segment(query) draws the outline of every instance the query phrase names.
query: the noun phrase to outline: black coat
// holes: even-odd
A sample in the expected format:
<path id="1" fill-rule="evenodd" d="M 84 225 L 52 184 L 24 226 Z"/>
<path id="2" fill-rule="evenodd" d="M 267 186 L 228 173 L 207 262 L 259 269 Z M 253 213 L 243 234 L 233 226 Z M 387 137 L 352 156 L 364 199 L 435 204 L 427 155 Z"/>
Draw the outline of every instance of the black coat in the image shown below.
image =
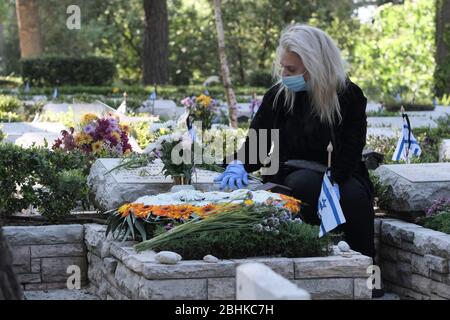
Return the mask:
<path id="1" fill-rule="evenodd" d="M 326 165 L 328 161 L 327 147 L 332 138 L 330 126 L 319 121 L 318 116 L 313 113 L 307 92 L 297 92 L 293 113 L 288 112 L 284 104 L 284 94 L 280 94 L 276 107 L 272 106 L 279 86 L 275 86 L 266 93 L 260 106 L 251 123 L 250 128 L 255 129 L 279 129 L 279 141 L 280 165 L 287 160 L 300 159 L 314 161 Z M 367 100 L 362 91 L 356 84 L 348 80 L 346 89 L 338 94 L 341 110 L 342 120 L 336 122 L 333 127 L 335 144 L 332 156 L 331 177 L 338 185 L 352 175 L 364 184 L 371 194 L 372 188 L 366 167 L 362 161 L 362 152 L 366 142 L 367 123 L 366 112 Z M 247 157 L 244 164 L 247 172 L 252 172 L 261 168 L 262 164 L 259 160 L 257 164 L 250 164 Z M 241 150 L 246 150 L 246 156 L 249 150 L 249 142 L 248 137 Z M 274 181 L 273 177 L 266 177 L 265 181 Z M 270 140 L 266 150 L 270 150 Z M 280 173 L 284 172 L 282 167 Z"/>

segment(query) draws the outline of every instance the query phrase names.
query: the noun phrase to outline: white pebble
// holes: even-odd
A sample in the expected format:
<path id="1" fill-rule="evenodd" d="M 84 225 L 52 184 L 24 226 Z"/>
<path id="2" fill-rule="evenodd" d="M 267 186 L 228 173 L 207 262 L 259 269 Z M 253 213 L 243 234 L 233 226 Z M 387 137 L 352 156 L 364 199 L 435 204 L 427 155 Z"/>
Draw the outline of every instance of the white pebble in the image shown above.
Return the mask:
<path id="1" fill-rule="evenodd" d="M 350 251 L 350 247 L 347 242 L 343 241 L 340 241 L 338 244 L 338 248 L 341 250 L 339 251 L 346 252 Z"/>
<path id="2" fill-rule="evenodd" d="M 167 264 L 172 265 L 176 264 L 183 259 L 182 258 L 178 253 L 167 251 L 161 251 L 155 255 L 155 260 L 162 264 Z"/>
<path id="3" fill-rule="evenodd" d="M 215 263 L 219 262 L 219 259 L 217 257 L 210 255 L 206 255 L 203 259 L 205 262 L 210 263 Z"/>

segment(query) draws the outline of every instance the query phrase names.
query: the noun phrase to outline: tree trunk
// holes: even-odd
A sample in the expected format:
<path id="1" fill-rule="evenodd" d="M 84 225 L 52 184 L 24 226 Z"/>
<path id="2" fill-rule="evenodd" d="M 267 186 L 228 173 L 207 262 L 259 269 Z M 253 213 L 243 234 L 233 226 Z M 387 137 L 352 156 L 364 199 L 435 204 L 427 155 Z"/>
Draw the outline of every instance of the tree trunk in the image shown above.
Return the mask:
<path id="1" fill-rule="evenodd" d="M 237 102 L 235 94 L 232 86 L 225 48 L 225 43 L 221 9 L 221 0 L 214 0 L 214 5 L 215 17 L 218 40 L 218 48 L 221 66 L 222 74 L 223 84 L 225 88 L 226 97 L 229 109 L 230 123 L 233 128 L 238 128 L 237 115 Z"/>
<path id="2" fill-rule="evenodd" d="M 0 22 L 0 75 L 4 69 L 4 62 L 5 58 L 4 51 L 4 27 L 1 21 Z"/>
<path id="3" fill-rule="evenodd" d="M 3 231 L 0 224 L 0 300 L 21 300 L 23 296 L 23 293 L 21 288 L 17 281 L 15 274 L 12 268 L 12 256 L 7 243 L 3 235 Z"/>
<path id="4" fill-rule="evenodd" d="M 169 76 L 168 69 L 169 45 L 169 36 L 168 13 L 166 0 L 143 0 L 145 14 L 144 33 L 144 47 L 142 59 L 143 75 L 143 83 L 147 85 L 162 84 L 167 84 Z"/>
<path id="5" fill-rule="evenodd" d="M 445 94 L 450 94 L 450 0 L 438 0 L 436 3 L 436 76 L 437 96 L 442 96 Z"/>
<path id="6" fill-rule="evenodd" d="M 38 0 L 16 0 L 16 10 L 18 22 L 20 43 L 21 55 L 22 58 L 27 58 L 41 55 L 43 52 L 42 39 L 41 35 L 39 18 L 38 11 Z"/>

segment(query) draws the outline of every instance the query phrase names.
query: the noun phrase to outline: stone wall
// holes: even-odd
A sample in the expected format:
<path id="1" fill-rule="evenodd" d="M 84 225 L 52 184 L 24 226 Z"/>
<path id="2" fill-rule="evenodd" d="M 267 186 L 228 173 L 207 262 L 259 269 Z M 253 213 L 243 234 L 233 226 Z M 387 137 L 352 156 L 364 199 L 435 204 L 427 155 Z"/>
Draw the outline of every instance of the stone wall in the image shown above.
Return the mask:
<path id="1" fill-rule="evenodd" d="M 403 299 L 450 299 L 450 235 L 424 228 L 418 225 L 394 219 L 377 219 L 375 226 L 376 242 L 379 254 L 376 259 L 380 267 L 384 285 L 387 291 L 398 294 Z"/>
<path id="2" fill-rule="evenodd" d="M 371 296 L 366 284 L 368 266 L 372 264 L 372 259 L 353 252 L 347 257 L 337 256 L 310 258 L 260 258 L 229 260 L 222 260 L 218 263 L 207 263 L 203 261 L 182 261 L 175 265 L 162 265 L 154 260 L 154 252 L 148 251 L 137 254 L 132 247 L 133 243 L 128 242 L 122 243 L 104 239 L 105 226 L 93 224 L 85 225 L 85 241 L 89 265 L 88 276 L 90 283 L 90 290 L 102 299 L 180 299 L 193 300 L 197 299 L 228 300 L 235 299 L 235 281 L 236 267 L 249 262 L 258 262 L 263 263 L 282 276 L 292 281 L 311 294 L 312 299 L 367 299 Z"/>
<path id="3" fill-rule="evenodd" d="M 72 265 L 80 266 L 81 274 L 81 285 L 86 284 L 87 280 L 87 265 L 86 252 L 84 242 L 84 229 L 82 225 L 53 225 L 49 226 L 14 226 L 4 227 L 4 234 L 10 246 L 13 257 L 13 267 L 18 279 L 24 290 L 46 290 L 67 288 L 66 282 L 71 273 L 67 274 L 67 268 Z"/>

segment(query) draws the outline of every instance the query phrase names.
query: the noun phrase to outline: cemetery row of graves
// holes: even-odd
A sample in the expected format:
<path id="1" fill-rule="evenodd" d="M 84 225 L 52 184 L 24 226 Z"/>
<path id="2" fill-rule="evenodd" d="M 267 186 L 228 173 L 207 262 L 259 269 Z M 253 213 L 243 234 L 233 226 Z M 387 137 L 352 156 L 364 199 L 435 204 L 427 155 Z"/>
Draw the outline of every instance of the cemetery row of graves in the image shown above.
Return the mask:
<path id="1" fill-rule="evenodd" d="M 313 299 L 369 299 L 372 293 L 366 285 L 367 269 L 374 261 L 345 246 L 340 233 L 330 233 L 319 239 L 319 227 L 306 224 L 301 221 L 302 200 L 257 189 L 261 185 L 259 172 L 251 177 L 248 190 L 223 192 L 214 180 L 223 170 L 216 162 L 196 164 L 174 164 L 171 160 L 172 150 L 178 146 L 208 150 L 220 136 L 223 147 L 210 153 L 214 159 L 233 152 L 234 145 L 222 141 L 237 141 L 237 146 L 245 138 L 249 124 L 261 101 L 264 90 L 254 89 L 238 94 L 239 129 L 228 125 L 228 111 L 219 94 L 212 88 L 185 89 L 173 95 L 152 89 L 144 96 L 110 87 L 104 95 L 79 96 L 56 89 L 38 94 L 32 88 L 16 90 L 4 89 L 0 99 L 0 181 L 0 214 L 6 226 L 4 230 L 13 252 L 15 271 L 24 290 L 28 292 L 67 288 L 67 266 L 78 265 L 82 271 L 82 286 L 101 299 L 236 299 L 236 267 L 246 262 L 261 262 L 310 293 Z M 421 156 L 408 158 L 407 163 L 395 159 L 397 141 L 402 134 L 403 122 L 400 106 L 389 106 L 370 102 L 368 106 L 368 139 L 364 154 L 375 187 L 377 264 L 381 267 L 384 288 L 406 299 L 450 299 L 450 106 L 407 107 L 410 126 L 421 149 Z M 186 126 L 186 110 L 204 126 L 201 139 L 192 139 Z M 166 256 L 157 254 L 162 251 L 172 252 Z"/>

